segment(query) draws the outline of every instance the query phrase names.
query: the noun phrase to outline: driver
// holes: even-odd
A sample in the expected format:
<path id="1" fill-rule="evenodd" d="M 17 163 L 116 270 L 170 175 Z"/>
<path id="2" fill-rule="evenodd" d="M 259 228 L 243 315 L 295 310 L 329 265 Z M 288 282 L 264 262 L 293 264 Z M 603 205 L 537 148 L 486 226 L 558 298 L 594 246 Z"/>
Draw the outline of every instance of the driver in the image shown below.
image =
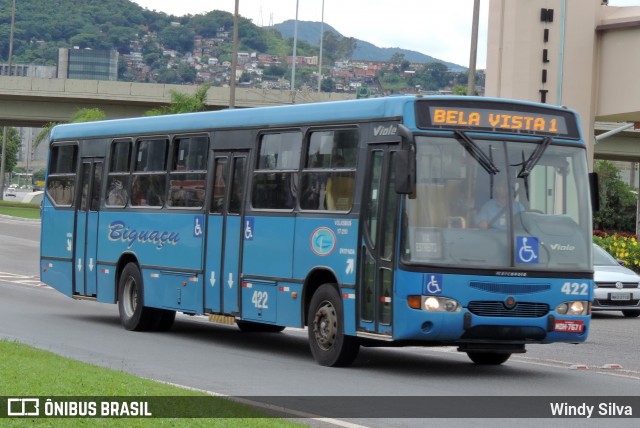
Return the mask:
<path id="1" fill-rule="evenodd" d="M 475 218 L 475 223 L 477 227 L 486 229 L 487 228 L 506 229 L 508 223 L 506 216 L 508 210 L 506 209 L 507 189 L 505 181 L 501 181 L 496 184 L 495 191 L 495 197 L 487 201 L 481 208 Z M 523 211 L 524 207 L 518 202 L 514 200 L 512 208 L 514 214 Z"/>

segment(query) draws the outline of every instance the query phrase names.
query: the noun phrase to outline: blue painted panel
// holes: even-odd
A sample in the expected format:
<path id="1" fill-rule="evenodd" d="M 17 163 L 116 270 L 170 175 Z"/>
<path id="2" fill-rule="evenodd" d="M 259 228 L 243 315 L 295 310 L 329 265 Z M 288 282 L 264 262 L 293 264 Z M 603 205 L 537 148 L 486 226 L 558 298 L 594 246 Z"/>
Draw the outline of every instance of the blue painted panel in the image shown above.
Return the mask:
<path id="1" fill-rule="evenodd" d="M 294 217 L 284 217 L 248 216 L 244 218 L 243 231 L 244 238 L 243 261 L 243 274 L 248 275 L 253 275 L 290 278 L 292 274 L 292 264 L 294 259 L 293 232 L 296 221 Z M 251 237 L 247 232 L 247 224 L 252 225 Z"/>
<path id="2" fill-rule="evenodd" d="M 277 318 L 278 302 L 277 288 L 275 283 L 268 284 L 264 283 L 258 283 L 250 281 L 242 283 L 242 318 L 244 319 L 268 323 L 275 323 Z"/>
<path id="3" fill-rule="evenodd" d="M 241 285 L 239 273 L 238 269 L 239 265 L 240 243 L 241 237 L 241 218 L 238 216 L 228 216 L 226 219 L 225 236 L 224 257 L 224 266 L 221 278 L 221 286 L 223 290 L 223 294 L 222 311 L 227 314 L 239 313 L 239 297 Z"/>
<path id="4" fill-rule="evenodd" d="M 77 216 L 74 245 L 75 249 L 74 256 L 74 276 L 75 280 L 74 293 L 81 295 L 86 295 L 85 282 L 85 270 L 87 265 L 85 257 L 86 233 L 86 228 L 87 218 L 86 213 L 80 212 Z"/>
<path id="5" fill-rule="evenodd" d="M 72 210 L 58 210 L 52 207 L 48 199 L 46 197 L 43 201 L 43 207 L 41 227 L 41 245 L 40 247 L 41 257 L 51 257 L 72 259 L 74 242 L 73 237 L 74 230 L 75 212 Z"/>
<path id="6" fill-rule="evenodd" d="M 288 283 L 282 282 L 277 284 L 277 310 L 278 308 L 277 321 L 278 325 L 288 326 L 301 328 L 305 326 L 302 319 L 302 284 L 298 283 Z"/>
<path id="7" fill-rule="evenodd" d="M 187 313 L 202 313 L 202 280 L 201 276 L 188 275 L 182 272 L 174 272 L 165 270 L 147 269 L 143 269 L 142 273 L 144 288 L 144 302 L 145 306 L 178 310 Z"/>
<path id="8" fill-rule="evenodd" d="M 223 274 L 221 270 L 222 250 L 223 224 L 224 220 L 222 216 L 215 215 L 208 218 L 207 239 L 207 248 L 205 266 L 205 308 L 209 308 L 214 313 L 220 312 L 221 308 L 221 295 L 224 284 L 222 277 Z"/>
<path id="9" fill-rule="evenodd" d="M 105 303 L 115 303 L 117 298 L 116 293 L 116 267 L 109 265 L 102 265 L 98 264 L 96 268 L 97 279 L 96 277 L 97 285 L 97 301 Z"/>
<path id="10" fill-rule="evenodd" d="M 102 262 L 116 262 L 124 252 L 135 253 L 141 265 L 154 266 L 162 266 L 200 271 L 202 267 L 204 236 L 201 230 L 202 222 L 197 219 L 203 219 L 203 215 L 141 212 L 101 212 L 98 230 L 98 260 Z"/>
<path id="11" fill-rule="evenodd" d="M 358 221 L 354 219 L 298 218 L 295 227 L 295 249 L 293 257 L 294 263 L 294 278 L 301 279 L 305 278 L 310 271 L 317 267 L 329 267 L 336 275 L 340 284 L 355 284 L 357 265 L 357 245 Z"/>
<path id="12" fill-rule="evenodd" d="M 41 273 L 40 277 L 41 281 L 60 292 L 70 297 L 72 296 L 72 280 L 73 270 L 72 263 L 68 261 L 53 260 L 44 258 L 41 261 Z"/>
<path id="13" fill-rule="evenodd" d="M 97 237 L 98 213 L 94 212 L 89 212 L 87 216 L 86 247 L 85 258 L 84 256 L 85 291 L 87 296 L 95 296 L 97 291 Z"/>

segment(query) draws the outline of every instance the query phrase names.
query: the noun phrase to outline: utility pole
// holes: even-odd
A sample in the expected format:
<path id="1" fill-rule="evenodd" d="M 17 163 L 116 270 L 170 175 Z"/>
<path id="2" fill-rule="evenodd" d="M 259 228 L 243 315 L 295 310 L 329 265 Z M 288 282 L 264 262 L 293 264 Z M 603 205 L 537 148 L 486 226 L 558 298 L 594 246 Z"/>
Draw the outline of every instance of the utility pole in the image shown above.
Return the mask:
<path id="1" fill-rule="evenodd" d="M 467 95 L 474 95 L 475 91 L 476 58 L 477 58 L 478 29 L 479 16 L 480 0 L 474 0 L 471 41 L 470 57 L 469 66 L 468 82 Z"/>
<path id="2" fill-rule="evenodd" d="M 235 109 L 236 93 L 236 70 L 237 66 L 238 46 L 238 33 L 239 11 L 239 0 L 235 0 L 234 22 L 232 56 L 231 67 L 230 90 L 230 94 L 229 109 Z"/>
<path id="3" fill-rule="evenodd" d="M 296 0 L 296 12 L 294 24 L 294 29 L 293 52 L 292 71 L 291 84 L 292 102 L 295 102 L 295 76 L 296 72 L 297 52 L 297 38 L 298 24 L 298 20 L 299 0 Z"/>
<path id="4" fill-rule="evenodd" d="M 322 91 L 321 90 L 322 72 L 323 45 L 324 21 L 324 0 L 322 0 L 321 24 L 320 35 L 320 43 L 319 60 L 318 83 L 318 92 Z"/>
<path id="5" fill-rule="evenodd" d="M 0 200 L 3 200 L 4 196 L 5 178 L 6 162 L 7 140 L 8 134 L 6 125 L 3 129 L 2 151 L 0 165 Z M 13 0 L 12 5 L 11 23 L 10 32 L 9 50 L 8 63 L 8 75 L 11 76 L 13 42 L 14 30 L 15 18 L 16 0 Z"/>

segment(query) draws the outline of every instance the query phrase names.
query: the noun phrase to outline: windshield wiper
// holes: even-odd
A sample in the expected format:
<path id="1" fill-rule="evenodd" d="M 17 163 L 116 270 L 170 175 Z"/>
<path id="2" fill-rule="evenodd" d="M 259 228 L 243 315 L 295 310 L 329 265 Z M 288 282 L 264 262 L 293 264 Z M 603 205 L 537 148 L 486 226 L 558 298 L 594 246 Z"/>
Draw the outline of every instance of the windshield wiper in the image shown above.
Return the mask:
<path id="1" fill-rule="evenodd" d="M 524 182 L 525 191 L 527 200 L 529 200 L 529 191 L 528 178 L 530 174 L 533 169 L 537 164 L 548 146 L 553 139 L 550 137 L 545 137 L 541 143 L 531 154 L 527 160 L 524 160 L 524 150 L 522 153 L 523 160 L 522 163 L 522 167 L 517 176 L 518 178 L 522 178 Z"/>
<path id="2" fill-rule="evenodd" d="M 552 137 L 545 137 L 541 143 L 532 153 L 527 160 L 522 162 L 522 168 L 519 172 L 517 176 L 519 178 L 527 178 L 530 174 L 532 170 L 539 161 L 548 146 L 552 140 Z"/>
<path id="3" fill-rule="evenodd" d="M 456 136 L 457 136 L 460 143 L 465 149 L 485 170 L 488 174 L 495 175 L 499 173 L 499 169 L 495 165 L 491 159 L 484 153 L 472 139 L 468 137 L 464 131 L 455 131 Z"/>

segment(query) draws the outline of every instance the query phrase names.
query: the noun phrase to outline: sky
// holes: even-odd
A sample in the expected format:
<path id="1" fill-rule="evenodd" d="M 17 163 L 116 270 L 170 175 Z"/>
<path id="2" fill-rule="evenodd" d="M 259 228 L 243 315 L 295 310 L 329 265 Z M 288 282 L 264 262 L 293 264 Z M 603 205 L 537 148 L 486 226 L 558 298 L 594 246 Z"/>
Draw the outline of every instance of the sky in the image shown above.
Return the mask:
<path id="1" fill-rule="evenodd" d="M 383 48 L 399 48 L 417 51 L 435 58 L 468 67 L 470 58 L 473 0 L 395 0 L 391 1 L 353 0 L 239 0 L 239 14 L 243 17 L 250 19 L 257 25 L 267 26 L 295 18 L 297 9 L 299 21 L 322 21 L 322 7 L 324 2 L 324 21 L 344 36 L 362 40 Z M 235 0 L 131 0 L 145 8 L 178 16 L 201 14 L 216 9 L 234 13 Z M 484 69 L 486 65 L 487 20 L 489 0 L 481 0 L 476 68 Z M 609 0 L 609 6 L 640 6 L 640 0 Z"/>

